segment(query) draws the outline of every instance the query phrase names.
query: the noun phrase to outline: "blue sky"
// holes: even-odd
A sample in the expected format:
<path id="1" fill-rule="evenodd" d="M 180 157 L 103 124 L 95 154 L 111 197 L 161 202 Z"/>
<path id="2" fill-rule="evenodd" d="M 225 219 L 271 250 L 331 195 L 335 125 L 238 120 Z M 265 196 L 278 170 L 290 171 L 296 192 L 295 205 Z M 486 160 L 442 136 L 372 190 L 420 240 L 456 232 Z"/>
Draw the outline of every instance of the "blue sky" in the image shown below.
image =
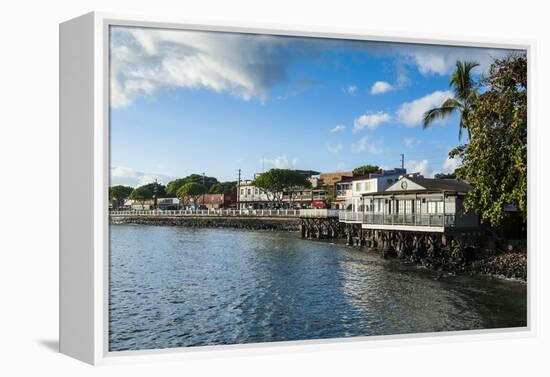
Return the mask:
<path id="1" fill-rule="evenodd" d="M 505 55 L 507 51 L 486 49 L 251 35 L 119 27 L 111 31 L 111 183 L 135 186 L 157 179 L 163 183 L 195 172 L 217 177 L 220 181 L 235 180 L 239 167 L 245 179 L 272 167 L 310 169 L 326 172 L 350 170 L 364 164 L 376 164 L 386 168 L 399 167 L 400 153 L 404 154 L 408 171 L 419 171 L 427 176 L 454 169 L 460 162 L 447 159 L 448 151 L 458 143 L 457 117 L 452 117 L 426 130 L 419 125 L 423 112 L 450 97 L 448 82 L 456 59 L 480 62 L 477 75 L 486 71 L 493 57 Z"/>

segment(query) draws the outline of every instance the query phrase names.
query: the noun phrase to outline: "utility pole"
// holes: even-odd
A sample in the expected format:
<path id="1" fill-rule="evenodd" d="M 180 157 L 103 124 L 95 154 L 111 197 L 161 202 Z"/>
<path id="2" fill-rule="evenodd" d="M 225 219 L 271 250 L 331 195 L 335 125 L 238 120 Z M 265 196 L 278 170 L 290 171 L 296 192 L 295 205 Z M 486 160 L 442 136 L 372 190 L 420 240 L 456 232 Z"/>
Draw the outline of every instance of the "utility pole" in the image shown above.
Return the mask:
<path id="1" fill-rule="evenodd" d="M 241 170 L 239 167 L 238 172 L 238 176 L 237 193 L 237 209 L 240 209 L 240 190 L 241 174 Z"/>
<path id="2" fill-rule="evenodd" d="M 207 187 L 205 185 L 205 174 L 203 171 L 202 176 L 202 183 L 203 187 Z M 205 193 L 207 192 L 204 192 L 202 196 L 202 204 L 204 208 L 205 200 Z"/>
<path id="3" fill-rule="evenodd" d="M 404 169 L 404 154 L 400 154 L 401 158 L 401 168 Z"/>
<path id="4" fill-rule="evenodd" d="M 158 193 L 158 183 L 157 179 L 155 179 L 153 187 L 153 208 L 155 211 L 158 207 L 157 195 Z"/>

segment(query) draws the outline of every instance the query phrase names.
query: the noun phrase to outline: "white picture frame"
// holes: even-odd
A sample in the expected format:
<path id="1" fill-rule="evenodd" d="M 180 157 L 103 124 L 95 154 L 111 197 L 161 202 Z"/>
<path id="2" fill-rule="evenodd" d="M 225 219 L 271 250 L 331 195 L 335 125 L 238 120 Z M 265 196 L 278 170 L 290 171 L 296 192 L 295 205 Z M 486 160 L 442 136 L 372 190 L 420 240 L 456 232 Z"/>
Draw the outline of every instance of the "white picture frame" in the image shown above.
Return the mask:
<path id="1" fill-rule="evenodd" d="M 533 41 L 489 40 L 482 38 L 440 38 L 436 35 L 391 33 L 378 31 L 366 33 L 361 30 L 329 30 L 304 27 L 296 28 L 266 25 L 243 25 L 227 23 L 198 23 L 187 21 L 128 16 L 93 12 L 60 24 L 60 352 L 91 364 L 101 364 L 132 360 L 213 356 L 224 354 L 241 354 L 279 352 L 293 352 L 297 350 L 334 349 L 377 346 L 383 343 L 409 343 L 467 341 L 483 338 L 500 339 L 508 337 L 534 336 L 534 323 L 532 295 L 535 269 L 531 268 L 536 257 L 534 249 L 530 248 L 528 262 L 528 324 L 527 328 L 486 330 L 365 337 L 325 340 L 314 340 L 244 345 L 231 345 L 140 351 L 108 352 L 108 270 L 109 236 L 108 201 L 109 163 L 109 88 L 108 55 L 110 26 L 131 26 L 313 37 L 442 45 L 518 49 L 526 49 L 530 74 L 534 47 Z M 531 158 L 533 144 L 529 142 L 529 158 Z M 529 208 L 531 218 L 533 209 L 530 203 Z M 532 112 L 529 104 L 529 123 Z M 75 212 L 75 202 L 80 210 Z M 532 234 L 528 229 L 528 241 Z"/>

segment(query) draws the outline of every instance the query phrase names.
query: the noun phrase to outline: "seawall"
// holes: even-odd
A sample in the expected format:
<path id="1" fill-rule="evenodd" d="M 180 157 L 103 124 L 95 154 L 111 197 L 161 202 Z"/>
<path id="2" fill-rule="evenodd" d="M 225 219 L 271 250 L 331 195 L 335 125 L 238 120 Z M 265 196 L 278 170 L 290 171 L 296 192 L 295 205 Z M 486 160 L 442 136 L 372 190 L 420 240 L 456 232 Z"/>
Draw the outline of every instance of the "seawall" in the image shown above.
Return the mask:
<path id="1" fill-rule="evenodd" d="M 167 226 L 177 226 L 203 228 L 229 228 L 240 229 L 263 230 L 296 231 L 300 231 L 300 219 L 287 217 L 256 217 L 248 216 L 244 217 L 234 216 L 164 216 L 155 215 L 151 216 L 110 216 L 110 224 L 135 224 Z"/>

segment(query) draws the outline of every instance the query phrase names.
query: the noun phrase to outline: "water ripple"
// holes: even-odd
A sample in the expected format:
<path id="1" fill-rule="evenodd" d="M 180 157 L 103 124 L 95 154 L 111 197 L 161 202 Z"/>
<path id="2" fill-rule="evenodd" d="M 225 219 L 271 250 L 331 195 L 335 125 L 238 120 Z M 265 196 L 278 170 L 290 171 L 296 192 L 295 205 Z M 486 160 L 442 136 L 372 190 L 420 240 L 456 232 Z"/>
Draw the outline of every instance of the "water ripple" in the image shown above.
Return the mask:
<path id="1" fill-rule="evenodd" d="M 111 230 L 109 321 L 109 342 L 111 351 L 208 345 L 329 338 L 487 328 L 524 326 L 526 322 L 526 284 L 480 277 L 445 276 L 439 280 L 430 271 L 394 261 L 386 261 L 376 255 L 333 243 L 301 240 L 291 233 L 241 231 L 221 229 L 196 229 L 131 225 L 112 225 Z"/>

